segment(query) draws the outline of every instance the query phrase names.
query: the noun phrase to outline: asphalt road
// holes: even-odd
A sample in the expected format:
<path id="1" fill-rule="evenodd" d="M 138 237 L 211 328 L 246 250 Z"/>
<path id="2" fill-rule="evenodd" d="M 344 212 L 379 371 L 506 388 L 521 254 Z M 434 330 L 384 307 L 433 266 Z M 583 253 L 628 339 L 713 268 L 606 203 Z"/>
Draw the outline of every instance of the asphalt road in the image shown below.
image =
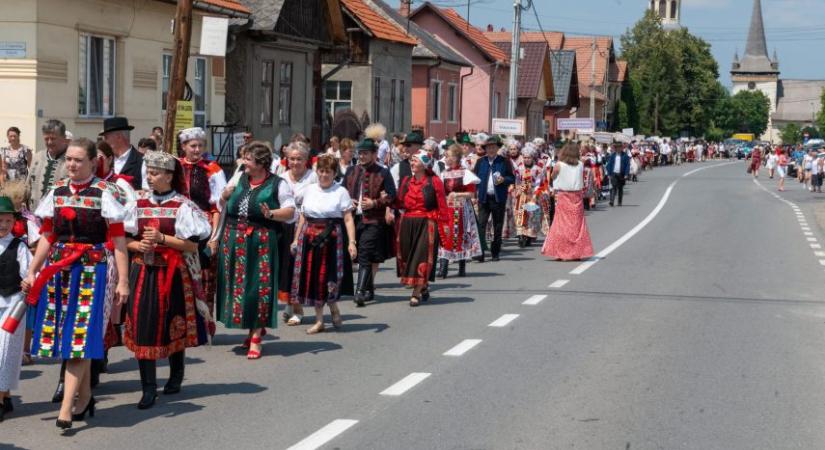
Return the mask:
<path id="1" fill-rule="evenodd" d="M 540 256 L 538 246 L 522 250 L 509 243 L 500 263 L 468 264 L 468 276 L 437 281 L 431 302 L 413 310 L 407 306 L 409 291 L 399 288 L 390 265 L 383 268 L 379 284 L 380 301 L 361 310 L 343 302 L 345 325 L 341 331 L 306 336 L 304 329 L 282 326 L 265 339 L 263 359 L 249 362 L 238 347 L 245 335 L 220 330 L 214 346 L 188 351 L 185 387 L 179 395 L 160 398 L 153 410 L 139 411 L 134 407 L 140 396 L 136 364 L 124 348 L 112 350 L 110 370 L 96 391 L 99 413 L 62 437 L 54 426 L 58 406 L 49 403 L 59 367 L 46 361 L 24 369 L 22 388 L 15 398 L 16 409 L 0 427 L 0 448 L 89 448 L 93 446 L 151 449 L 172 447 L 258 449 L 310 448 L 373 449 L 825 449 L 825 366 L 822 362 L 825 314 L 821 283 L 825 269 L 824 237 L 814 217 L 815 197 L 792 184 L 781 196 L 764 176 L 757 185 L 744 172 L 744 166 L 716 161 L 653 170 L 627 186 L 624 208 L 600 209 L 587 215 L 595 249 L 604 256 L 589 264 L 550 262 Z M 168 370 L 159 368 L 159 383 L 164 383 Z"/>

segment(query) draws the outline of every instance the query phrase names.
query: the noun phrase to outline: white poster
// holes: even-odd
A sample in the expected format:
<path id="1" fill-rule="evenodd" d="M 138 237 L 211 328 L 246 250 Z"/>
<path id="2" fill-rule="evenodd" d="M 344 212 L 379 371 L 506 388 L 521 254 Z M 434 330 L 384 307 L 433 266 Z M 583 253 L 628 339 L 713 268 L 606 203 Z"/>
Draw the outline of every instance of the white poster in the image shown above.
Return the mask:
<path id="1" fill-rule="evenodd" d="M 203 17 L 200 46 L 200 54 L 205 55 L 224 57 L 226 53 L 226 48 L 229 20 L 228 18 L 210 17 Z"/>

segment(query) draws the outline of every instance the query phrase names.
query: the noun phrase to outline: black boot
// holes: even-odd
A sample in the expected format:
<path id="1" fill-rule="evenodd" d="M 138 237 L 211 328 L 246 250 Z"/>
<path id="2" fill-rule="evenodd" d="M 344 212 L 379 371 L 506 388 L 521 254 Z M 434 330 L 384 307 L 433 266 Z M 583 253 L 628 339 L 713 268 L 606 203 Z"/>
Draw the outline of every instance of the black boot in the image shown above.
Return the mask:
<path id="1" fill-rule="evenodd" d="M 526 245 L 526 238 L 523 236 L 518 236 L 518 247 L 520 248 L 524 248 Z"/>
<path id="2" fill-rule="evenodd" d="M 458 276 L 461 277 L 465 277 L 466 275 L 466 260 L 460 260 L 458 263 Z"/>
<path id="3" fill-rule="evenodd" d="M 444 258 L 439 258 L 438 261 L 438 274 L 437 272 L 438 277 L 443 278 L 441 279 L 446 279 L 448 272 L 448 260 Z"/>
<path id="4" fill-rule="evenodd" d="M 355 293 L 355 302 L 358 307 L 364 307 L 368 297 L 369 280 L 371 277 L 371 266 L 361 264 L 359 268 Z"/>
<path id="5" fill-rule="evenodd" d="M 100 373 L 102 373 L 104 365 L 104 359 L 95 359 L 91 361 L 90 374 L 90 387 L 94 388 L 99 384 L 100 380 Z"/>
<path id="6" fill-rule="evenodd" d="M 163 390 L 164 395 L 169 395 L 179 393 L 181 389 L 182 382 L 184 378 L 184 361 L 185 355 L 183 350 L 169 356 L 170 376 Z"/>
<path id="7" fill-rule="evenodd" d="M 59 380 L 58 384 L 52 398 L 52 403 L 61 403 L 64 397 L 64 384 L 66 368 L 67 361 L 65 359 L 62 363 L 60 371 Z"/>
<path id="8" fill-rule="evenodd" d="M 140 374 L 142 387 L 142 397 L 137 406 L 140 410 L 151 408 L 154 404 L 157 398 L 156 361 L 152 360 L 138 360 Z"/>

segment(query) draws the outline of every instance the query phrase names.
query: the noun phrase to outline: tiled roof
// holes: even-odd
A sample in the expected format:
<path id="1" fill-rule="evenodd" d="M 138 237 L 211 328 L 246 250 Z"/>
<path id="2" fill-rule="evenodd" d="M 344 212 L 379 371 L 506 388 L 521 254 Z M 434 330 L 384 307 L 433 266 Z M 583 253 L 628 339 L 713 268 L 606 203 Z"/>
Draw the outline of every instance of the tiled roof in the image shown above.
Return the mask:
<path id="1" fill-rule="evenodd" d="M 608 69 L 608 63 L 612 46 L 612 39 L 609 37 L 596 37 L 596 43 L 595 74 L 592 74 L 592 62 L 593 48 L 592 50 L 593 37 L 583 36 L 566 36 L 564 40 L 563 49 L 576 51 L 579 88 L 581 97 L 586 97 L 590 95 L 590 87 L 593 83 L 597 89 L 596 98 L 602 100 L 605 98 L 598 90 L 604 84 Z"/>
<path id="2" fill-rule="evenodd" d="M 476 47 L 492 61 L 503 63 L 508 63 L 507 58 L 505 54 L 477 28 L 468 23 L 459 13 L 450 8 L 439 8 L 427 1 L 410 15 L 413 17 L 425 8 L 429 8 L 440 16 L 458 32 L 462 34 L 470 43 Z"/>
<path id="3" fill-rule="evenodd" d="M 407 29 L 409 35 L 418 39 L 419 43 L 413 50 L 413 58 L 439 58 L 447 62 L 461 66 L 469 66 L 473 65 L 462 56 L 412 21 L 400 14 L 397 10 L 381 0 L 366 0 L 373 3 L 378 9 L 378 13 L 383 13 L 384 17 L 393 21 L 400 26 Z"/>
<path id="4" fill-rule="evenodd" d="M 540 84 L 543 80 L 543 73 L 545 65 L 547 59 L 548 47 L 544 41 L 539 42 L 528 42 L 522 43 L 523 57 L 519 65 L 518 88 L 518 98 L 535 98 L 538 96 Z M 510 59 L 511 55 L 510 43 L 506 41 L 496 43 L 497 47 Z"/>
<path id="5" fill-rule="evenodd" d="M 551 49 L 560 49 L 563 44 L 565 36 L 563 32 L 554 32 L 522 32 L 520 36 L 521 43 L 534 42 L 547 42 Z M 512 42 L 512 35 L 510 31 L 494 31 L 492 32 L 484 32 L 485 37 L 495 43 L 502 42 Z"/>
<path id="6" fill-rule="evenodd" d="M 344 7 L 352 13 L 375 38 L 404 44 L 415 45 L 419 43 L 416 39 L 408 35 L 398 26 L 394 24 L 377 12 L 370 6 L 362 0 L 340 0 Z"/>
<path id="7" fill-rule="evenodd" d="M 625 81 L 627 72 L 627 61 L 621 60 L 616 60 L 615 63 L 610 65 L 609 81 L 622 83 Z"/>
<path id="8" fill-rule="evenodd" d="M 571 50 L 559 50 L 551 53 L 550 62 L 553 75 L 554 87 L 554 98 L 551 102 L 551 107 L 565 107 L 569 103 L 571 91 L 571 86 L 575 85 L 573 77 L 576 72 L 576 52 Z M 579 93 L 576 87 L 574 94 Z"/>
<path id="9" fill-rule="evenodd" d="M 250 9 L 237 0 L 198 0 L 193 4 L 197 7 L 202 6 L 198 4 L 208 5 L 221 8 L 224 8 L 228 10 L 247 15 L 251 13 Z"/>
<path id="10" fill-rule="evenodd" d="M 772 116 L 774 121 L 805 123 L 810 122 L 819 112 L 821 108 L 821 104 L 818 100 L 825 86 L 825 80 L 780 80 L 778 84 L 778 102 L 776 110 Z M 812 102 L 811 99 L 817 99 Z"/>

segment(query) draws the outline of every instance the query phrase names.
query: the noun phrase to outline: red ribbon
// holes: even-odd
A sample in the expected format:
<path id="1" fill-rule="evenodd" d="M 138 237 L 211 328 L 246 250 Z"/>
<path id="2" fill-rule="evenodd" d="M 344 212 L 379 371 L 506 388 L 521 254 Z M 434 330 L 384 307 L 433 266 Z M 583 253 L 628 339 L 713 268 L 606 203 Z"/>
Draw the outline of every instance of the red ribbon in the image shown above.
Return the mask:
<path id="1" fill-rule="evenodd" d="M 61 260 L 54 263 L 41 270 L 29 292 L 26 297 L 26 303 L 32 306 L 36 306 L 38 302 L 40 294 L 45 287 L 49 280 L 53 278 L 58 272 L 70 266 L 82 257 L 86 252 L 92 248 L 92 245 L 86 244 L 76 244 L 65 246 L 72 250 L 68 256 L 64 256 Z"/>
<path id="2" fill-rule="evenodd" d="M 156 257 L 161 256 L 165 261 L 167 265 L 165 274 L 159 280 L 159 298 L 161 303 L 168 299 L 168 298 L 171 293 L 172 283 L 174 279 L 174 274 L 182 260 L 181 252 L 167 247 L 159 247 L 155 249 Z"/>

